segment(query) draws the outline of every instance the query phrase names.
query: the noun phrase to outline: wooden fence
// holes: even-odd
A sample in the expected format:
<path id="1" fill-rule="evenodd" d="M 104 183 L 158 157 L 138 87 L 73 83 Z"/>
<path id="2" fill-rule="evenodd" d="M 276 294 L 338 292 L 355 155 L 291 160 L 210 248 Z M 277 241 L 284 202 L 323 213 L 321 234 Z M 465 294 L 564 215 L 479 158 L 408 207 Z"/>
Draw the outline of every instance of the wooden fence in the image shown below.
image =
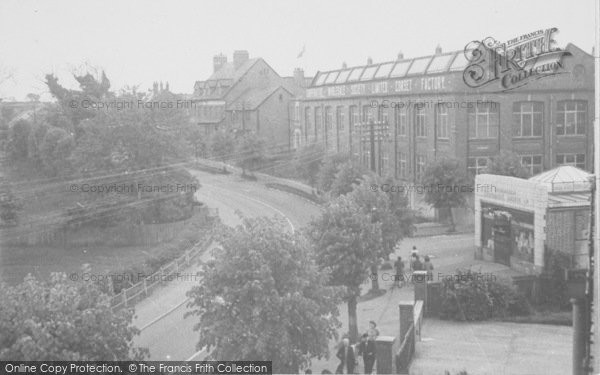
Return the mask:
<path id="1" fill-rule="evenodd" d="M 158 287 L 178 277 L 179 272 L 189 266 L 194 259 L 206 251 L 212 242 L 212 235 L 206 239 L 198 243 L 179 257 L 166 265 L 162 266 L 158 271 L 153 274 L 148 276 L 141 281 L 122 291 L 111 298 L 111 306 L 113 311 L 125 307 L 132 306 L 152 293 Z"/>

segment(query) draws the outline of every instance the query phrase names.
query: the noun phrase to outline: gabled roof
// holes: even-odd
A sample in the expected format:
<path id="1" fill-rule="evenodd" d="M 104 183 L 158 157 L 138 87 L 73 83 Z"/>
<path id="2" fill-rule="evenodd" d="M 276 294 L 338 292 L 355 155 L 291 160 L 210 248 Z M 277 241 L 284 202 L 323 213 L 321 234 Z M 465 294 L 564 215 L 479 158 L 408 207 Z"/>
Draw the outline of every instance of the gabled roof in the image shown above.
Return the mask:
<path id="1" fill-rule="evenodd" d="M 207 81 L 220 80 L 231 80 L 234 82 L 243 76 L 254 64 L 260 60 L 260 58 L 251 58 L 246 61 L 236 70 L 233 62 L 229 62 L 224 64 L 219 70 L 215 72 L 209 77 Z"/>
<path id="2" fill-rule="evenodd" d="M 591 182 L 590 180 L 591 174 L 578 168 L 571 166 L 561 166 L 556 168 L 539 174 L 528 179 L 541 184 L 547 187 L 549 193 L 585 192 L 591 190 Z"/>
<path id="3" fill-rule="evenodd" d="M 227 108 L 228 111 L 239 110 L 255 110 L 265 101 L 272 95 L 280 89 L 284 90 L 293 96 L 293 93 L 282 85 L 277 85 L 275 86 L 271 86 L 264 88 L 250 88 L 246 90 L 231 102 L 231 103 Z"/>

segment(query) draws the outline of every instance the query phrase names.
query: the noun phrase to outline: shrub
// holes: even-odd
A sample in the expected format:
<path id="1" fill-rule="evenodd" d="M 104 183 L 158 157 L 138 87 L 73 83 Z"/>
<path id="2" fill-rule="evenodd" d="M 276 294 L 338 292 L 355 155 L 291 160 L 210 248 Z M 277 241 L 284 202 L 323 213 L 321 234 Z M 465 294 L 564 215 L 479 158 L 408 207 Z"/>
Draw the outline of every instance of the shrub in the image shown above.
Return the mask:
<path id="1" fill-rule="evenodd" d="M 441 296 L 442 300 L 440 315 L 442 319 L 449 319 L 461 321 L 477 321 L 514 315 L 530 314 L 531 309 L 526 298 L 511 286 L 498 281 L 494 278 L 484 277 L 479 273 L 468 270 L 458 270 L 454 278 L 443 279 Z"/>

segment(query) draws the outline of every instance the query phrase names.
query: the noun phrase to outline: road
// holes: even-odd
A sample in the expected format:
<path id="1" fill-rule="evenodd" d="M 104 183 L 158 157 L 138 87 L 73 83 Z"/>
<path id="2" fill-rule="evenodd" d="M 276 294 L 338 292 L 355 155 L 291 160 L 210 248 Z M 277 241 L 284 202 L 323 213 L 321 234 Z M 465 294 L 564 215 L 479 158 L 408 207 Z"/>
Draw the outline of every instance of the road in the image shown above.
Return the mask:
<path id="1" fill-rule="evenodd" d="M 284 217 L 290 230 L 298 230 L 307 224 L 311 218 L 320 214 L 319 207 L 297 196 L 280 191 L 266 188 L 260 181 L 254 182 L 242 179 L 237 175 L 213 175 L 205 172 L 191 171 L 199 180 L 201 187 L 196 194 L 197 198 L 212 208 L 218 208 L 220 217 L 223 223 L 234 226 L 241 222 L 237 212 L 247 217 L 270 216 L 278 215 Z M 147 347 L 153 360 L 181 360 L 200 359 L 203 353 L 196 350 L 197 334 L 193 329 L 196 317 L 184 318 L 185 313 L 188 309 L 185 302 L 185 294 L 197 281 L 194 276 L 199 264 L 184 272 L 187 277 L 172 282 L 136 306 L 136 317 L 134 324 L 143 331 L 134 341 L 136 346 Z"/>

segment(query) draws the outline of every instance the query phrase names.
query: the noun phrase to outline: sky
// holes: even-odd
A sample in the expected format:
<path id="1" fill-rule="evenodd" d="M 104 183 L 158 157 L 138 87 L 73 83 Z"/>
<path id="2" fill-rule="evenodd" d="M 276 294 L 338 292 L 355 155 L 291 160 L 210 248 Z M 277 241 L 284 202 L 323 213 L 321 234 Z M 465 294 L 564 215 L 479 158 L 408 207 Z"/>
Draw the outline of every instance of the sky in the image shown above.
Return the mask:
<path id="1" fill-rule="evenodd" d="M 405 58 L 432 55 L 438 43 L 444 51 L 462 50 L 468 42 L 491 36 L 500 41 L 505 41 L 536 30 L 557 27 L 559 31 L 555 38 L 560 48 L 572 43 L 590 53 L 594 44 L 594 0 L 439 0 L 370 0 L 301 0 L 139 1 L 57 1 L 1 0 L 0 5 L 0 98 L 24 100 L 28 93 L 42 94 L 42 99 L 50 99 L 44 80 L 46 73 L 55 73 L 66 87 L 77 88 L 71 74 L 88 70 L 105 71 L 114 90 L 137 84 L 142 92 L 151 87 L 154 81 L 169 82 L 171 91 L 178 93 L 192 93 L 194 81 L 207 79 L 212 72 L 212 57 L 220 52 L 226 54 L 231 62 L 233 50 L 248 50 L 251 57 L 263 57 L 281 76 L 291 76 L 295 67 L 304 68 L 306 76 L 312 76 L 316 71 L 340 68 L 345 61 L 349 66 L 365 64 L 369 56 L 376 62 L 395 60 L 400 51 Z M 296 58 L 304 48 L 304 57 Z"/>

